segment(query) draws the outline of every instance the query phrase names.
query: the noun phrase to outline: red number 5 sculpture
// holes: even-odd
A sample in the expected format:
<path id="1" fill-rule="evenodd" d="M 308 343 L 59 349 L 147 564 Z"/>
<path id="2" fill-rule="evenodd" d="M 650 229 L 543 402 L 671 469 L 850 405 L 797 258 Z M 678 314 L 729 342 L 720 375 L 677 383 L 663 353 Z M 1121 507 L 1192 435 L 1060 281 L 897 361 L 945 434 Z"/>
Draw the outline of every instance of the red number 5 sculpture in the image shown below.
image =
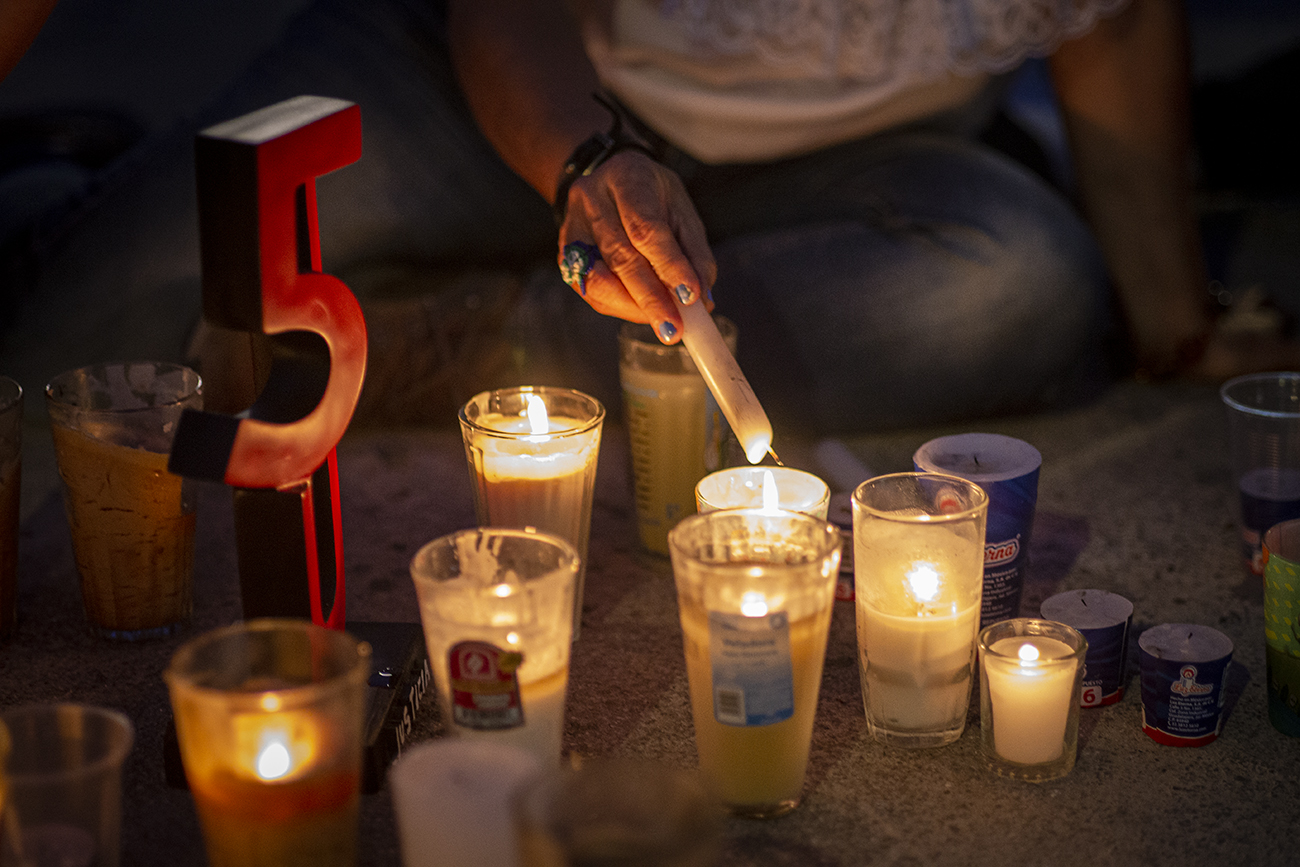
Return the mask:
<path id="1" fill-rule="evenodd" d="M 206 129 L 196 138 L 196 152 L 204 318 L 226 328 L 268 335 L 272 360 L 266 383 L 252 406 L 237 416 L 187 410 L 178 426 L 168 466 L 179 475 L 223 481 L 235 488 L 235 523 L 244 616 L 303 616 L 333 628 L 343 628 L 345 613 L 342 546 L 335 447 L 351 419 L 364 379 L 367 339 L 360 306 L 344 282 L 322 272 L 314 180 L 361 157 L 360 111 L 355 104 L 335 99 L 303 95 Z"/>

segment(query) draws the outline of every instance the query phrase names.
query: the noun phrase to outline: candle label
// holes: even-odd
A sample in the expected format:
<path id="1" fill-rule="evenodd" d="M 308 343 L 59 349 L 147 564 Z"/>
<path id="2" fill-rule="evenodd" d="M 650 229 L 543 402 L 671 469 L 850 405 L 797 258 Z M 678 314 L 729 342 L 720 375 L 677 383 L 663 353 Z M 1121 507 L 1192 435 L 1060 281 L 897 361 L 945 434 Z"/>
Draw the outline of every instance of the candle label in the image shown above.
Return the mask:
<path id="1" fill-rule="evenodd" d="M 1144 732 L 1159 743 L 1175 746 L 1201 746 L 1217 739 L 1222 721 L 1222 710 L 1226 697 L 1225 688 L 1231 665 L 1232 644 L 1229 638 L 1210 628 L 1184 624 L 1166 624 L 1146 630 L 1139 639 Z"/>
<path id="2" fill-rule="evenodd" d="M 505 651 L 487 642 L 465 641 L 452 645 L 448 657 L 453 721 L 457 726 L 477 730 L 499 730 L 523 726 L 524 720 L 517 671 L 524 655 L 515 651 Z"/>
<path id="3" fill-rule="evenodd" d="M 709 612 L 709 634 L 715 718 L 723 724 L 737 726 L 765 726 L 786 720 L 794 714 L 793 678 L 788 617 L 784 611 L 758 616 L 716 612 Z"/>

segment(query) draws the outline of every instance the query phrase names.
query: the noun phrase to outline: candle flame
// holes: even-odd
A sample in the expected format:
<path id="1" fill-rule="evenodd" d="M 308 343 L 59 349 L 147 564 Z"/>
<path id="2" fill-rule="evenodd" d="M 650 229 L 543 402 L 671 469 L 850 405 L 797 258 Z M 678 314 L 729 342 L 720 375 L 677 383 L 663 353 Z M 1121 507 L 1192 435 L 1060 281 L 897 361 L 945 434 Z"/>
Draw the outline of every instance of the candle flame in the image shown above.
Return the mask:
<path id="1" fill-rule="evenodd" d="M 932 564 L 924 562 L 913 563 L 913 569 L 907 573 L 906 579 L 910 592 L 918 602 L 928 602 L 933 601 L 939 590 L 940 582 L 939 574 Z"/>
<path id="2" fill-rule="evenodd" d="M 273 780 L 284 776 L 290 769 L 290 754 L 284 742 L 284 734 L 277 732 L 268 732 L 264 737 L 264 744 L 256 759 L 256 772 L 262 779 Z"/>
<path id="3" fill-rule="evenodd" d="M 1038 660 L 1040 655 L 1038 650 L 1034 645 L 1026 643 L 1020 646 L 1018 653 L 1020 660 L 1024 663 L 1034 662 Z"/>
<path id="4" fill-rule="evenodd" d="M 743 594 L 741 601 L 741 613 L 747 617 L 760 617 L 765 616 L 768 612 L 768 606 L 766 598 L 761 592 L 754 591 L 750 591 Z"/>
<path id="5" fill-rule="evenodd" d="M 526 393 L 526 413 L 532 435 L 548 434 L 549 430 L 549 423 L 547 411 L 544 401 L 535 395 Z"/>
<path id="6" fill-rule="evenodd" d="M 762 488 L 762 510 L 770 512 L 778 511 L 779 506 L 779 494 L 773 473 L 769 470 L 764 470 Z"/>

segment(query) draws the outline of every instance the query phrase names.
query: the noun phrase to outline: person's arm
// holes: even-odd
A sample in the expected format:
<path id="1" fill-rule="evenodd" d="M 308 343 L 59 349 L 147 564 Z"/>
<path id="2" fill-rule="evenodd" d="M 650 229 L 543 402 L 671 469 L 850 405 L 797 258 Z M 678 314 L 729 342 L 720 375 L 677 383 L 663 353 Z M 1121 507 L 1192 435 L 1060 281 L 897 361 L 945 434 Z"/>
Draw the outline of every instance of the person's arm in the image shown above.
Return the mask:
<path id="1" fill-rule="evenodd" d="M 1188 45 L 1181 0 L 1134 0 L 1122 13 L 1101 21 L 1093 31 L 1060 47 L 1049 61 L 1075 165 L 1079 197 L 1109 265 L 1139 367 L 1156 375 L 1177 373 L 1219 378 L 1250 370 L 1300 362 L 1300 349 L 1275 338 L 1257 338 L 1243 343 L 1215 330 L 1208 306 L 1207 281 L 1192 196 Z"/>
<path id="2" fill-rule="evenodd" d="M 478 124 L 506 163 L 549 202 L 554 199 L 563 166 L 573 151 L 592 134 L 610 129 L 611 114 L 592 98 L 598 87 L 597 75 L 587 59 L 575 23 L 559 0 L 450 0 L 449 11 L 450 54 L 463 91 Z M 602 256 L 586 283 L 584 297 L 599 312 L 654 325 L 666 343 L 678 339 L 682 323 L 667 291 L 684 284 L 696 298 L 708 292 L 714 277 L 714 265 L 699 218 L 677 176 L 642 153 L 629 150 L 616 154 L 570 188 L 565 219 L 559 234 L 560 247 L 575 241 L 597 244 Z"/>

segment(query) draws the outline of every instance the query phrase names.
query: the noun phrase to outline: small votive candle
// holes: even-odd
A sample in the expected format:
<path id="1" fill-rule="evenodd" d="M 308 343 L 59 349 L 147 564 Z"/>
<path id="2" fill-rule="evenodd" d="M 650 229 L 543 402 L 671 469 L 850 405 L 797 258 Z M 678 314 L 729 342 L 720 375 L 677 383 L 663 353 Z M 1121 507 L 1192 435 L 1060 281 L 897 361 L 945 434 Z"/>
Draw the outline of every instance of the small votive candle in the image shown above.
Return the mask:
<path id="1" fill-rule="evenodd" d="M 1000 775 L 1036 783 L 1068 775 L 1076 760 L 1080 688 L 1088 642 L 1078 630 L 1060 622 L 1019 618 L 995 623 L 980 632 L 979 647 L 981 678 L 981 730 L 983 751 L 991 769 Z"/>
<path id="2" fill-rule="evenodd" d="M 803 513 L 822 520 L 827 519 L 830 496 L 829 488 L 822 479 L 805 471 L 784 467 L 749 466 L 729 468 L 712 473 L 700 480 L 696 486 L 697 509 L 701 513 L 727 508 L 772 508 Z M 775 505 L 770 504 L 774 495 Z"/>

